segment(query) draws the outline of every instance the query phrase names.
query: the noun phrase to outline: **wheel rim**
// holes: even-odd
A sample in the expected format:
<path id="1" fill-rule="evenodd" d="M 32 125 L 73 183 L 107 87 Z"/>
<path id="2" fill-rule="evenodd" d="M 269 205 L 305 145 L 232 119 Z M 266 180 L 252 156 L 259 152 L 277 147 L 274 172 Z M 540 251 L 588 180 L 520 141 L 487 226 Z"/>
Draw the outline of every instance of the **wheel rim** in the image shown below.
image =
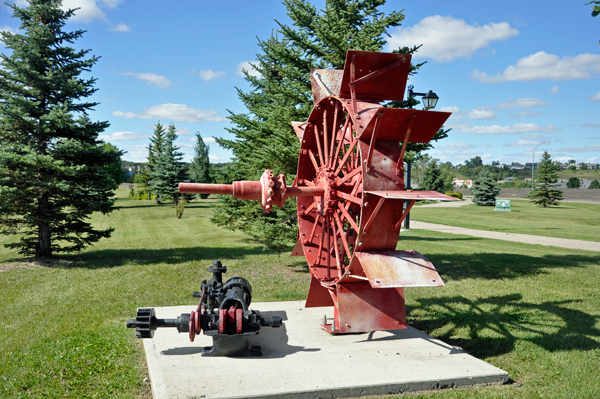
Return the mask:
<path id="1" fill-rule="evenodd" d="M 361 212 L 363 170 L 361 164 L 361 152 L 359 148 L 355 124 L 345 104 L 335 97 L 329 97 L 321 100 L 310 115 L 302 141 L 298 167 L 297 186 L 322 186 L 326 194 L 318 197 L 298 197 L 298 216 L 300 237 L 306 258 L 312 273 L 320 282 L 326 285 L 335 284 L 346 272 L 354 254 L 356 240 L 358 235 Z"/>

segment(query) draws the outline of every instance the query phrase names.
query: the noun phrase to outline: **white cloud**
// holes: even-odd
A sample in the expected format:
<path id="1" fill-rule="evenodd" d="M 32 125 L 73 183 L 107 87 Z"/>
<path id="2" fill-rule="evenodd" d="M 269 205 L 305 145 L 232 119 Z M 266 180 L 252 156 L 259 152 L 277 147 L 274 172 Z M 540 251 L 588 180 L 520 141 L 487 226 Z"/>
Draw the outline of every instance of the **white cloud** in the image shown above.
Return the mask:
<path id="1" fill-rule="evenodd" d="M 546 101 L 535 98 L 525 98 L 523 99 L 510 100 L 508 101 L 497 105 L 498 108 L 508 109 L 512 109 L 520 107 L 524 108 L 541 107 L 546 106 L 544 105 L 550 104 Z"/>
<path id="2" fill-rule="evenodd" d="M 74 16 L 69 20 L 84 22 L 90 22 L 94 20 L 102 20 L 106 19 L 106 16 L 102 10 L 98 6 L 94 0 L 63 0 L 62 3 L 61 9 L 66 10 L 80 8 L 74 12 Z"/>
<path id="3" fill-rule="evenodd" d="M 497 118 L 497 115 L 492 111 L 485 109 L 477 109 L 477 108 L 466 112 L 468 113 L 467 114 L 466 118 L 477 120 L 492 120 Z"/>
<path id="4" fill-rule="evenodd" d="M 475 146 L 470 144 L 464 143 L 449 143 L 438 148 L 445 150 L 453 150 L 466 149 L 470 149 L 475 148 Z"/>
<path id="5" fill-rule="evenodd" d="M 209 159 L 211 160 L 218 161 L 224 160 L 225 159 L 214 155 L 209 155 Z"/>
<path id="6" fill-rule="evenodd" d="M 522 111 L 515 115 L 515 117 L 532 118 L 537 116 L 544 115 L 544 113 L 542 112 L 541 112 Z"/>
<path id="7" fill-rule="evenodd" d="M 243 70 L 247 70 L 246 71 L 250 76 L 259 77 L 262 75 L 252 67 L 257 64 L 257 62 L 243 61 L 238 64 L 237 69 L 237 74 L 240 76 L 244 77 L 244 75 Z"/>
<path id="8" fill-rule="evenodd" d="M 554 85 L 550 91 L 551 94 L 556 94 L 560 93 L 560 91 L 559 87 L 555 85 L 555 87 Z"/>
<path id="9" fill-rule="evenodd" d="M 555 151 L 565 152 L 578 153 L 585 152 L 600 151 L 600 144 L 596 144 L 588 146 L 572 147 L 568 146 L 563 148 L 558 149 Z"/>
<path id="10" fill-rule="evenodd" d="M 600 92 L 597 93 L 597 94 L 589 98 L 590 100 L 595 101 L 600 101 Z"/>
<path id="11" fill-rule="evenodd" d="M 131 30 L 129 26 L 127 24 L 123 23 L 121 24 L 119 24 L 110 28 L 109 30 L 117 32 L 128 32 Z"/>
<path id="12" fill-rule="evenodd" d="M 583 127 L 600 128 L 600 124 L 596 123 L 587 123 L 583 124 Z"/>
<path id="13" fill-rule="evenodd" d="M 171 85 L 171 81 L 167 78 L 165 76 L 159 75 L 152 73 L 136 73 L 128 71 L 121 74 L 127 76 L 132 76 L 137 79 L 144 81 L 150 86 L 157 87 L 163 89 L 168 89 Z"/>
<path id="14" fill-rule="evenodd" d="M 202 138 L 204 143 L 216 143 L 216 141 L 214 137 L 210 137 L 204 137 Z M 189 141 L 193 142 L 197 142 L 197 138 L 194 136 L 189 139 Z"/>
<path id="15" fill-rule="evenodd" d="M 110 9 L 112 9 L 116 7 L 122 0 L 100 0 L 101 3 L 106 7 Z"/>
<path id="16" fill-rule="evenodd" d="M 199 74 L 200 78 L 206 81 L 210 81 L 215 80 L 222 76 L 226 76 L 226 72 L 220 71 L 214 71 L 211 69 L 207 70 L 200 70 L 198 74 Z"/>
<path id="17" fill-rule="evenodd" d="M 511 37 L 518 35 L 518 30 L 510 27 L 509 22 L 491 23 L 483 26 L 469 25 L 464 20 L 446 16 L 435 15 L 427 17 L 412 27 L 404 28 L 398 27 L 388 40 L 388 50 L 415 44 L 424 44 L 413 57 L 427 57 L 439 62 L 448 62 L 460 58 L 468 58 L 478 50 L 489 46 L 492 41 L 507 40 Z"/>
<path id="18" fill-rule="evenodd" d="M 538 142 L 547 141 L 549 140 L 545 137 L 538 134 L 530 134 L 532 135 L 528 135 L 522 136 L 522 139 L 526 140 L 530 140 Z"/>
<path id="19" fill-rule="evenodd" d="M 519 59 L 516 64 L 510 66 L 500 73 L 492 76 L 477 69 L 471 73 L 471 78 L 483 83 L 495 83 L 507 81 L 525 81 L 548 80 L 559 81 L 588 79 L 592 78 L 594 74 L 600 73 L 600 55 L 587 53 L 578 55 L 574 57 L 567 56 L 562 58 L 556 55 L 545 53 L 543 50 L 523 58 Z"/>
<path id="20" fill-rule="evenodd" d="M 107 135 L 101 135 L 100 138 L 101 139 L 108 142 L 116 141 L 129 140 L 136 140 L 148 138 L 150 136 L 147 134 L 140 134 L 133 132 L 114 132 Z"/>
<path id="21" fill-rule="evenodd" d="M 461 127 L 460 132 L 474 135 L 483 134 L 510 134 L 533 133 L 552 133 L 561 130 L 551 125 L 545 127 L 534 124 L 528 124 L 521 123 L 510 126 L 502 126 L 498 125 L 486 126 L 475 126 Z"/>
<path id="22" fill-rule="evenodd" d="M 213 122 L 218 122 L 225 121 L 226 118 L 219 116 L 215 110 L 204 110 L 191 108 L 184 104 L 178 104 L 166 103 L 148 108 L 143 111 L 138 113 L 118 111 L 114 111 L 111 115 L 123 117 L 127 119 L 134 119 L 132 118 L 144 119 L 170 120 L 190 123 Z"/>
<path id="23" fill-rule="evenodd" d="M 440 111 L 445 112 L 450 112 L 455 113 L 460 111 L 460 109 L 458 107 L 454 106 L 445 106 L 440 108 Z"/>
<path id="24" fill-rule="evenodd" d="M 451 119 L 459 120 L 463 119 L 484 120 L 492 120 L 497 118 L 496 113 L 490 110 L 486 107 L 475 107 L 474 109 L 466 111 L 460 111 L 459 107 L 451 106 L 441 107 L 440 111 L 447 112 L 452 112 Z"/>
<path id="25" fill-rule="evenodd" d="M 507 144 L 503 145 L 506 147 L 519 147 L 536 146 L 540 144 L 540 142 L 538 141 L 524 140 L 522 139 L 515 142 L 511 142 Z"/>

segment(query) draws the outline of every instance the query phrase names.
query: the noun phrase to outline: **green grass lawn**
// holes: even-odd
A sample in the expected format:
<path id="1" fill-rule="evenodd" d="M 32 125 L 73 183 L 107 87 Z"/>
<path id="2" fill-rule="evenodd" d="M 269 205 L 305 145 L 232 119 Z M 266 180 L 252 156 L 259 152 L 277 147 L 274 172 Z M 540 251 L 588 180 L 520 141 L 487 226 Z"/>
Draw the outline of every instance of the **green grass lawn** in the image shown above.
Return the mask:
<path id="1" fill-rule="evenodd" d="M 557 207 L 541 208 L 526 200 L 511 200 L 511 212 L 494 211 L 494 207 L 486 207 L 474 205 L 467 205 L 459 208 L 447 207 L 413 207 L 411 211 L 411 220 L 484 230 L 512 233 L 516 233 L 594 241 L 600 241 L 600 204 L 576 203 L 562 203 Z"/>
<path id="2" fill-rule="evenodd" d="M 195 202 L 186 209 L 182 219 L 177 221 L 172 206 L 143 201 L 119 200 L 122 209 L 107 217 L 95 214 L 94 223 L 100 227 L 112 226 L 116 229 L 112 237 L 79 254 L 66 256 L 48 266 L 40 266 L 0 247 L 0 355 L 0 398 L 59 397 L 149 397 L 149 385 L 143 382 L 145 375 L 143 350 L 133 331 L 125 327 L 125 320 L 134 316 L 137 307 L 195 304 L 190 292 L 198 290 L 201 279 L 210 277 L 206 267 L 219 258 L 228 268 L 227 276 L 239 275 L 248 278 L 253 285 L 253 301 L 278 301 L 304 299 L 308 288 L 309 276 L 304 259 L 264 251 L 244 235 L 216 227 L 208 222 L 211 212 L 207 202 Z M 399 248 L 416 250 L 426 255 L 437 267 L 446 283 L 445 289 L 406 289 L 408 319 L 410 324 L 509 372 L 509 377 L 521 385 L 450 390 L 422 396 L 448 398 L 481 397 L 490 398 L 593 397 L 600 387 L 600 254 L 422 231 L 402 233 Z"/>

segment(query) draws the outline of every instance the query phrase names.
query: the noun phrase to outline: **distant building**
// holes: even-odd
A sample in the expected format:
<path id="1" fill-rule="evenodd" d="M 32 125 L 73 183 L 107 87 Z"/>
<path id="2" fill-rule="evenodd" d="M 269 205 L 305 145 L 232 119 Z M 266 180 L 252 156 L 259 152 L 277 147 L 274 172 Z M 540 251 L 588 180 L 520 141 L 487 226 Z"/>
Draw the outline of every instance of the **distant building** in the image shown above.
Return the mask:
<path id="1" fill-rule="evenodd" d="M 458 179 L 454 178 L 452 184 L 453 182 L 454 187 L 460 188 L 464 186 L 468 187 L 466 188 L 471 188 L 473 183 L 472 184 L 472 180 L 468 179 Z"/>

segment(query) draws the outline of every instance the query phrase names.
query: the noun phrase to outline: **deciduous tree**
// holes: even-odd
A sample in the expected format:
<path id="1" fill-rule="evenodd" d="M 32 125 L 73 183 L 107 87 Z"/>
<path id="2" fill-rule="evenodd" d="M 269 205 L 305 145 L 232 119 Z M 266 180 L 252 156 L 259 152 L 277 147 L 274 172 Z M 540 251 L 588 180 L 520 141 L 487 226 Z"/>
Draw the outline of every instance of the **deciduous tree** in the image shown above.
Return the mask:
<path id="1" fill-rule="evenodd" d="M 120 150 L 107 150 L 97 136 L 110 125 L 106 121 L 93 122 L 88 113 L 98 104 L 85 100 L 97 90 L 93 87 L 97 79 L 81 77 L 83 72 L 89 72 L 99 58 L 87 56 L 90 50 L 78 50 L 70 46 L 85 33 L 80 30 L 69 32 L 63 30 L 66 20 L 73 15 L 74 10 L 62 11 L 60 0 L 29 0 L 27 8 L 10 5 L 14 17 L 21 19 L 21 33 L 1 32 L 2 40 L 11 54 L 0 54 L 0 199 L 0 234 L 19 234 L 20 240 L 5 246 L 17 249 L 21 254 L 49 257 L 56 253 L 77 251 L 110 235 L 113 228 L 95 229 L 87 219 L 92 212 L 110 213 L 114 208 L 113 190 L 115 183 L 106 167 L 119 162 Z"/>
<path id="2" fill-rule="evenodd" d="M 575 177 L 570 177 L 567 183 L 567 188 L 578 189 L 580 188 L 581 184 L 581 182 L 579 178 Z"/>

